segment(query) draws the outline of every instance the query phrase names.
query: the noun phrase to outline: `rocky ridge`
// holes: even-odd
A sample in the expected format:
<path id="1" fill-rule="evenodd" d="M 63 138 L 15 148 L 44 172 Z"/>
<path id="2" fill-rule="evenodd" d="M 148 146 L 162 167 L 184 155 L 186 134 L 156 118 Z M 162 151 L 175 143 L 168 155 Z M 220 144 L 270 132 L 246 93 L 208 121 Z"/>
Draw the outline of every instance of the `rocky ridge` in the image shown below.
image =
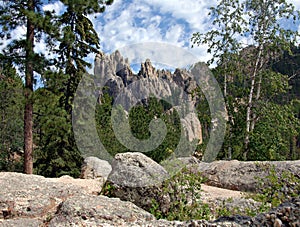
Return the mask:
<path id="1" fill-rule="evenodd" d="M 136 104 L 153 95 L 169 101 L 175 109 L 180 106 L 183 101 L 189 105 L 188 109 L 191 109 L 195 107 L 197 101 L 195 96 L 193 95 L 193 91 L 197 88 L 197 84 L 191 73 L 184 69 L 176 69 L 173 74 L 167 70 L 162 70 L 156 69 L 148 58 L 143 64 L 142 62 L 140 70 L 136 75 L 131 69 L 129 61 L 121 55 L 119 51 L 117 51 L 109 55 L 106 55 L 102 53 L 96 55 L 94 63 L 94 74 L 98 81 L 96 81 L 96 86 L 101 87 L 106 87 L 105 91 L 122 105 L 126 111 Z M 202 134 L 200 122 L 197 116 L 192 112 L 185 114 L 181 121 L 184 126 L 186 135 L 189 141 L 196 139 L 201 143 L 202 141 Z M 208 67 L 204 64 L 200 67 L 204 67 L 203 72 L 206 72 Z M 100 97 L 104 92 L 100 91 Z"/>
<path id="2" fill-rule="evenodd" d="M 237 215 L 229 217 L 223 217 L 213 221 L 197 220 L 183 221 L 176 221 L 156 220 L 154 216 L 134 204 L 137 201 L 129 202 L 133 198 L 109 198 L 102 195 L 98 195 L 103 185 L 104 180 L 99 180 L 101 177 L 106 178 L 107 169 L 99 166 L 95 166 L 96 157 L 85 159 L 84 169 L 86 178 L 89 178 L 97 170 L 97 175 L 96 179 L 76 179 L 66 176 L 59 178 L 47 178 L 35 175 L 27 175 L 19 173 L 10 173 L 4 172 L 0 173 L 0 185 L 1 189 L 0 198 L 0 226 L 300 226 L 300 198 L 294 198 L 286 202 L 266 213 L 259 214 L 253 218 Z M 144 182 L 156 175 L 151 173 L 162 173 L 162 179 L 168 174 L 163 167 L 154 162 L 150 162 L 146 156 L 138 153 L 127 153 L 119 156 L 113 164 L 112 171 L 106 180 L 124 186 L 118 188 L 120 197 L 120 192 L 126 188 L 127 192 L 130 191 L 132 196 L 136 193 L 140 193 L 142 189 L 130 190 L 134 186 L 129 184 L 125 187 L 120 181 L 122 177 L 128 180 L 126 170 L 134 182 L 139 183 L 140 188 L 150 187 Z M 222 165 L 218 165 L 221 161 L 208 164 L 202 162 L 198 162 L 192 158 L 185 158 L 185 163 L 198 163 L 197 165 L 200 169 L 208 165 L 214 166 L 215 171 L 219 168 L 224 169 L 224 165 L 226 165 L 227 172 L 235 168 L 236 173 L 234 173 L 232 183 L 237 181 L 244 174 L 248 174 L 249 178 L 254 177 L 257 173 L 250 168 L 240 169 L 235 167 L 245 165 L 256 164 L 252 162 L 223 161 Z M 218 201 L 229 196 L 222 197 L 222 193 L 234 195 L 233 191 L 228 190 L 221 193 L 215 187 L 205 186 L 203 195 L 206 199 Z M 287 165 L 290 170 L 296 171 L 299 166 L 299 161 L 292 162 L 272 162 L 276 168 L 282 168 Z M 116 181 L 112 181 L 115 175 L 121 173 L 124 175 Z M 101 165 L 106 161 L 100 160 Z M 150 194 L 142 194 L 146 197 Z M 133 171 L 137 171 L 136 176 Z M 214 196 L 209 196 L 210 192 Z M 134 180 L 138 176 L 140 178 Z"/>

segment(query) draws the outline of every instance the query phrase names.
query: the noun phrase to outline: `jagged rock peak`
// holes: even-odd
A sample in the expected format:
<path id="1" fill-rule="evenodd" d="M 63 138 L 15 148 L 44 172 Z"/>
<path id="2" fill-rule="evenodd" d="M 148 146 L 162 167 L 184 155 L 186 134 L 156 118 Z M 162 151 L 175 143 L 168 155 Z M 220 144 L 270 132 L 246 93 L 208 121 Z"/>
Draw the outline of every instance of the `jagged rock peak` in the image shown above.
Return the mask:
<path id="1" fill-rule="evenodd" d="M 183 69 L 176 69 L 174 73 L 172 73 L 168 70 L 164 69 L 156 69 L 151 63 L 150 59 L 146 59 L 145 62 L 141 63 L 141 68 L 137 75 L 132 72 L 128 59 L 123 57 L 119 51 L 116 51 L 108 56 L 100 52 L 96 55 L 94 72 L 99 82 L 98 84 L 105 85 L 107 87 L 106 92 L 115 99 L 118 97 L 120 102 L 121 100 L 126 110 L 136 103 L 135 97 L 139 97 L 139 94 L 144 94 L 146 98 L 152 94 L 156 94 L 160 97 L 172 97 L 175 90 L 178 90 L 177 95 L 177 102 L 173 103 L 174 106 L 179 105 L 178 100 L 184 100 L 189 101 L 192 106 L 195 106 L 197 97 L 192 95 L 194 90 L 197 88 L 197 84 L 191 73 Z M 186 134 L 189 140 L 198 139 L 201 143 L 202 139 L 201 127 L 198 117 L 193 115 L 184 120 L 182 123 L 186 125 Z M 131 89 L 136 92 L 136 96 L 129 92 L 126 93 L 126 88 L 131 85 Z M 133 83 L 137 81 L 140 83 Z"/>
<path id="2" fill-rule="evenodd" d="M 117 72 L 118 72 L 125 69 L 130 71 L 130 74 L 134 74 L 131 71 L 128 58 L 124 58 L 118 50 L 109 55 L 106 55 L 101 52 L 98 53 L 95 58 L 94 64 L 94 74 L 97 75 L 104 75 L 112 77 L 116 76 Z"/>
<path id="3" fill-rule="evenodd" d="M 143 63 L 141 63 L 141 68 L 138 74 L 140 76 L 144 78 L 148 77 L 149 78 L 157 78 L 159 74 L 157 70 L 153 66 L 150 60 L 151 59 L 145 59 L 147 60 Z"/>

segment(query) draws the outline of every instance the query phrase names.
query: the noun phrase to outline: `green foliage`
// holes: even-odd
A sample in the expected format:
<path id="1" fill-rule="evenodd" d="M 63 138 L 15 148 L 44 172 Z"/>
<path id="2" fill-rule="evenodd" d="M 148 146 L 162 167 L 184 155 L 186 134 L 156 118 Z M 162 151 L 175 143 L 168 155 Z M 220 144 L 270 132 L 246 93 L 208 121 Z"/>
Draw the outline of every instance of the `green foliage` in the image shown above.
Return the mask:
<path id="1" fill-rule="evenodd" d="M 271 103 L 266 104 L 262 105 L 261 109 L 257 110 L 261 118 L 257 123 L 256 127 L 251 136 L 250 150 L 249 157 L 250 160 L 281 160 L 292 159 L 293 155 L 292 151 L 290 147 L 290 139 L 298 135 L 300 130 L 300 124 L 299 120 L 294 115 L 293 110 L 291 105 L 282 105 Z"/>
<path id="2" fill-rule="evenodd" d="M 208 205 L 200 201 L 201 183 L 203 183 L 205 180 L 198 171 L 195 173 L 185 167 L 179 172 L 168 180 L 164 182 L 163 191 L 164 195 L 170 197 L 170 203 L 169 207 L 167 211 L 163 211 L 159 201 L 153 200 L 152 205 L 150 212 L 158 218 L 163 218 L 169 220 L 180 220 L 203 219 L 209 219 L 211 215 Z"/>
<path id="3" fill-rule="evenodd" d="M 34 167 L 37 174 L 43 175 L 49 177 L 58 177 L 64 175 L 70 175 L 74 177 L 79 177 L 81 166 L 83 159 L 80 152 L 77 149 L 72 129 L 71 114 L 65 110 L 60 101 L 63 94 L 56 89 L 62 87 L 58 80 L 52 80 L 48 79 L 49 83 L 47 88 L 41 88 L 35 92 L 35 129 L 37 132 L 35 135 L 35 141 L 37 145 Z M 63 78 L 63 76 L 56 75 L 55 73 L 49 73 L 48 75 L 50 76 Z M 55 83 L 55 87 L 51 87 L 51 81 Z"/>
<path id="4" fill-rule="evenodd" d="M 11 64 L 7 62 L 2 61 L 2 65 L 0 67 L 0 119 L 1 117 L 0 126 L 0 171 L 22 171 L 22 157 L 16 157 L 22 155 L 21 151 L 23 148 L 23 107 L 24 103 L 23 94 L 23 84 L 21 78 L 17 75 L 15 70 Z"/>
<path id="5" fill-rule="evenodd" d="M 115 189 L 114 186 L 110 183 L 109 182 L 105 182 L 104 186 L 103 186 L 101 191 L 100 194 L 106 196 L 111 197 L 112 195 L 112 191 L 116 190 Z"/>
<path id="6" fill-rule="evenodd" d="M 283 159 L 282 154 L 277 154 L 281 148 L 281 153 L 288 153 L 286 149 L 290 146 L 289 144 L 293 137 L 297 136 L 294 132 L 298 124 L 289 110 L 287 115 L 283 112 L 290 108 L 290 99 L 286 100 L 290 84 L 289 77 L 283 74 L 292 73 L 291 78 L 295 77 L 297 67 L 293 69 L 277 70 L 282 67 L 288 68 L 284 62 L 276 63 L 282 54 L 289 55 L 297 37 L 299 36 L 298 32 L 282 27 L 281 19 L 289 19 L 296 23 L 299 19 L 299 12 L 295 10 L 293 5 L 281 0 L 271 1 L 250 0 L 238 1 L 225 0 L 220 2 L 216 7 L 212 7 L 209 15 L 213 25 L 211 30 L 204 34 L 194 33 L 191 41 L 197 45 L 205 44 L 209 46 L 208 52 L 214 55 L 210 62 L 217 62 L 218 66 L 214 71 L 216 77 L 223 89 L 228 117 L 228 123 L 227 132 L 223 149 L 219 154 L 219 158 L 256 159 L 267 159 L 271 156 L 275 159 Z M 270 133 L 276 121 L 280 126 L 274 142 L 270 136 L 276 134 L 275 130 Z M 245 37 L 251 38 L 252 43 L 245 47 L 240 41 Z M 290 61 L 295 66 L 299 57 L 295 56 Z M 284 160 L 297 156 L 293 150 L 293 155 L 285 155 Z M 291 133 L 287 133 L 287 129 L 293 125 Z M 298 87 L 292 87 L 292 91 L 299 90 Z M 280 145 L 275 148 L 267 147 Z M 275 114 L 277 120 L 273 119 Z M 277 104 L 283 105 L 281 108 Z M 268 152 L 272 154 L 266 156 Z"/>
<path id="7" fill-rule="evenodd" d="M 131 133 L 135 138 L 142 140 L 147 140 L 150 136 L 149 125 L 151 121 L 156 118 L 162 119 L 167 128 L 167 135 L 161 144 L 155 149 L 145 153 L 148 156 L 157 162 L 164 160 L 172 154 L 176 148 L 181 134 L 181 127 L 179 117 L 176 111 L 170 111 L 170 107 L 163 102 L 151 97 L 145 106 L 141 104 L 134 107 L 130 110 L 128 118 L 121 119 L 119 116 L 111 116 L 112 112 L 112 98 L 108 94 L 104 94 L 101 100 L 101 104 L 96 106 L 96 126 L 100 139 L 104 146 L 112 156 L 118 153 L 131 151 L 118 141 L 113 130 L 111 117 L 115 117 L 117 121 L 120 121 L 119 125 L 123 122 L 129 121 Z M 126 144 L 131 144 L 130 137 L 126 139 Z M 117 111 L 124 113 L 121 106 Z"/>
<path id="8" fill-rule="evenodd" d="M 288 170 L 280 171 L 276 171 L 275 166 L 266 165 L 264 170 L 268 171 L 268 175 L 265 178 L 257 177 L 258 182 L 259 180 L 260 188 L 259 186 L 260 192 L 251 196 L 253 199 L 262 203 L 260 207 L 260 212 L 265 212 L 271 207 L 275 207 L 287 200 L 291 199 L 291 198 L 299 196 L 300 192 L 300 178 L 296 176 Z"/>
<path id="9" fill-rule="evenodd" d="M 112 99 L 108 94 L 104 94 L 102 98 L 101 99 L 101 104 L 97 104 L 96 107 L 96 112 L 95 116 L 97 132 L 98 132 L 99 138 L 101 142 L 110 155 L 114 157 L 117 153 L 122 153 L 130 151 L 125 147 L 116 139 L 115 134 L 112 128 L 111 116 L 112 108 Z"/>
<path id="10" fill-rule="evenodd" d="M 77 86 L 83 74 L 90 65 L 85 58 L 91 53 L 97 53 L 99 48 L 99 38 L 88 15 L 104 12 L 106 5 L 112 4 L 113 0 L 100 1 L 96 0 L 86 1 L 82 0 L 62 1 L 66 10 L 59 16 L 55 12 L 45 11 L 43 6 L 54 1 L 36 1 L 32 0 L 18 1 L 3 1 L 0 6 L 0 38 L 14 39 L 3 48 L 3 58 L 19 66 L 20 71 L 25 74 L 25 96 L 26 100 L 25 123 L 26 138 L 25 155 L 31 158 L 32 136 L 32 117 L 33 95 L 36 100 L 35 115 L 35 130 L 36 159 L 35 165 L 37 173 L 47 176 L 59 176 L 63 174 L 69 174 L 73 176 L 78 176 L 82 158 L 76 147 L 71 124 L 72 103 Z M 33 94 L 34 72 L 40 74 L 45 81 L 45 88 L 40 90 Z M 27 27 L 27 34 L 21 39 L 16 40 L 10 36 L 12 30 L 23 26 Z M 43 39 L 46 44 L 44 49 L 50 53 L 47 57 L 34 51 L 34 42 L 39 42 Z M 27 172 L 32 172 L 32 161 L 26 161 L 25 168 Z M 53 70 L 49 73 L 51 65 Z"/>

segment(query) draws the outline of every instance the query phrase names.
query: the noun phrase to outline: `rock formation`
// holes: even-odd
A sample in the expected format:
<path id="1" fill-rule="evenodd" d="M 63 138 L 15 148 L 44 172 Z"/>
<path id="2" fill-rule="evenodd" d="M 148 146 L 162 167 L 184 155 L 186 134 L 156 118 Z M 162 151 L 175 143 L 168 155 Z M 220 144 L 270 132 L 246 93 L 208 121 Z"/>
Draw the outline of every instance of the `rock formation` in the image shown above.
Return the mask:
<path id="1" fill-rule="evenodd" d="M 99 179 L 99 177 L 102 182 L 102 180 L 105 182 L 112 169 L 110 164 L 107 161 L 99 159 L 100 158 L 94 157 L 87 157 L 86 159 L 85 157 L 81 170 L 81 174 L 80 178 L 85 179 Z"/>
<path id="2" fill-rule="evenodd" d="M 120 198 L 120 199 L 132 202 L 143 209 L 150 210 L 152 203 L 152 199 L 155 199 L 161 202 L 164 206 L 168 206 L 168 198 L 160 197 L 161 193 L 161 188 L 163 181 L 169 178 L 168 172 L 161 166 L 151 159 L 145 155 L 141 153 L 135 152 L 129 152 L 127 153 L 122 153 L 116 155 L 112 165 L 112 171 L 108 177 L 107 184 L 112 188 L 110 192 L 110 196 Z"/>
<path id="3" fill-rule="evenodd" d="M 198 165 L 198 171 L 200 171 L 204 177 L 208 178 L 207 184 L 218 187 L 223 188 L 234 190 L 250 192 L 259 192 L 260 188 L 259 182 L 257 178 L 263 178 L 268 175 L 267 167 L 268 168 L 274 165 L 275 170 L 279 177 L 283 171 L 289 171 L 297 177 L 300 178 L 300 161 L 286 161 L 264 162 L 253 161 L 243 162 L 235 160 L 231 161 L 217 161 L 210 163 L 200 162 Z"/>
<path id="4" fill-rule="evenodd" d="M 176 69 L 174 74 L 167 70 L 159 70 L 154 68 L 150 60 L 148 59 L 143 63 L 141 63 L 140 71 L 136 74 L 133 73 L 130 67 L 129 61 L 121 56 L 120 52 L 116 51 L 110 55 L 105 55 L 102 53 L 96 54 L 94 65 L 94 73 L 96 77 L 96 84 L 100 86 L 105 87 L 105 91 L 121 104 L 128 113 L 129 108 L 139 103 L 144 99 L 154 95 L 156 97 L 163 98 L 175 107 L 175 109 L 183 103 L 188 105 L 181 109 L 182 113 L 182 123 L 186 135 L 189 141 L 198 140 L 200 144 L 202 141 L 202 135 L 200 122 L 195 113 L 186 111 L 195 107 L 197 101 L 193 93 L 197 87 L 197 84 L 193 77 L 193 75 L 184 69 Z M 103 91 L 101 91 L 99 96 L 101 96 Z M 207 68 L 202 71 L 207 71 Z M 204 65 L 201 67 L 208 67 Z"/>
<path id="5" fill-rule="evenodd" d="M 214 221 L 199 220 L 179 221 L 156 220 L 154 216 L 129 201 L 122 201 L 118 198 L 109 198 L 102 195 L 98 195 L 102 187 L 97 179 L 74 179 L 68 176 L 64 176 L 60 178 L 47 178 L 35 175 L 27 175 L 19 173 L 0 172 L 0 226 L 10 226 L 14 227 L 23 226 L 41 227 L 52 226 L 140 226 L 179 226 L 183 227 L 192 226 L 228 227 L 247 226 L 300 226 L 300 198 L 293 198 L 268 212 L 260 214 L 252 218 L 238 215 L 222 217 Z M 133 186 L 137 185 L 136 191 L 141 193 L 139 198 L 144 201 L 153 196 L 148 183 L 156 183 L 161 181 L 169 175 L 161 166 L 138 153 L 117 154 L 113 169 L 107 180 L 120 183 L 114 185 L 125 191 L 125 187 L 130 188 L 128 196 L 123 194 L 122 200 L 128 200 L 137 199 L 133 195 Z M 205 164 L 194 159 L 182 158 L 183 163 L 196 165 L 204 172 L 211 182 L 220 182 L 219 186 L 231 185 L 235 187 L 242 185 L 242 189 L 252 190 L 254 188 L 244 188 L 248 179 L 248 184 L 255 184 L 254 174 L 264 175 L 264 168 L 256 167 L 273 163 L 278 172 L 285 170 L 291 171 L 294 175 L 299 177 L 299 161 L 289 162 L 277 162 L 261 163 L 230 161 L 221 161 Z M 142 191 L 142 184 L 148 191 Z"/>

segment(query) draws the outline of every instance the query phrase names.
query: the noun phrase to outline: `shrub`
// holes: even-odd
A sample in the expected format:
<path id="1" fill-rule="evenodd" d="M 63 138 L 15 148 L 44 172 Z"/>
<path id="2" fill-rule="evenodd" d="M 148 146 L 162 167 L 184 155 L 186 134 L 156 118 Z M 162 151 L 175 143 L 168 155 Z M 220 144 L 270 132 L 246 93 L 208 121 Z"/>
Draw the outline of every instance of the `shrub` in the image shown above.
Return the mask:
<path id="1" fill-rule="evenodd" d="M 257 178 L 259 182 L 260 188 L 260 192 L 251 196 L 255 200 L 261 202 L 262 204 L 260 208 L 260 212 L 264 212 L 268 210 L 272 207 L 276 207 L 285 201 L 295 197 L 299 196 L 300 192 L 300 179 L 289 171 L 276 171 L 274 164 L 271 166 L 269 165 L 265 167 L 268 172 L 267 176 L 263 178 L 259 177 Z"/>
<path id="2" fill-rule="evenodd" d="M 201 185 L 205 180 L 200 174 L 199 172 L 193 172 L 192 170 L 185 167 L 171 178 L 163 183 L 163 190 L 164 195 L 169 197 L 170 203 L 167 210 L 163 210 L 160 205 L 159 201 L 153 200 L 152 205 L 150 211 L 157 219 L 163 218 L 169 220 L 182 220 L 180 221 L 195 219 L 210 219 L 211 213 L 208 204 L 203 203 L 200 199 Z"/>

